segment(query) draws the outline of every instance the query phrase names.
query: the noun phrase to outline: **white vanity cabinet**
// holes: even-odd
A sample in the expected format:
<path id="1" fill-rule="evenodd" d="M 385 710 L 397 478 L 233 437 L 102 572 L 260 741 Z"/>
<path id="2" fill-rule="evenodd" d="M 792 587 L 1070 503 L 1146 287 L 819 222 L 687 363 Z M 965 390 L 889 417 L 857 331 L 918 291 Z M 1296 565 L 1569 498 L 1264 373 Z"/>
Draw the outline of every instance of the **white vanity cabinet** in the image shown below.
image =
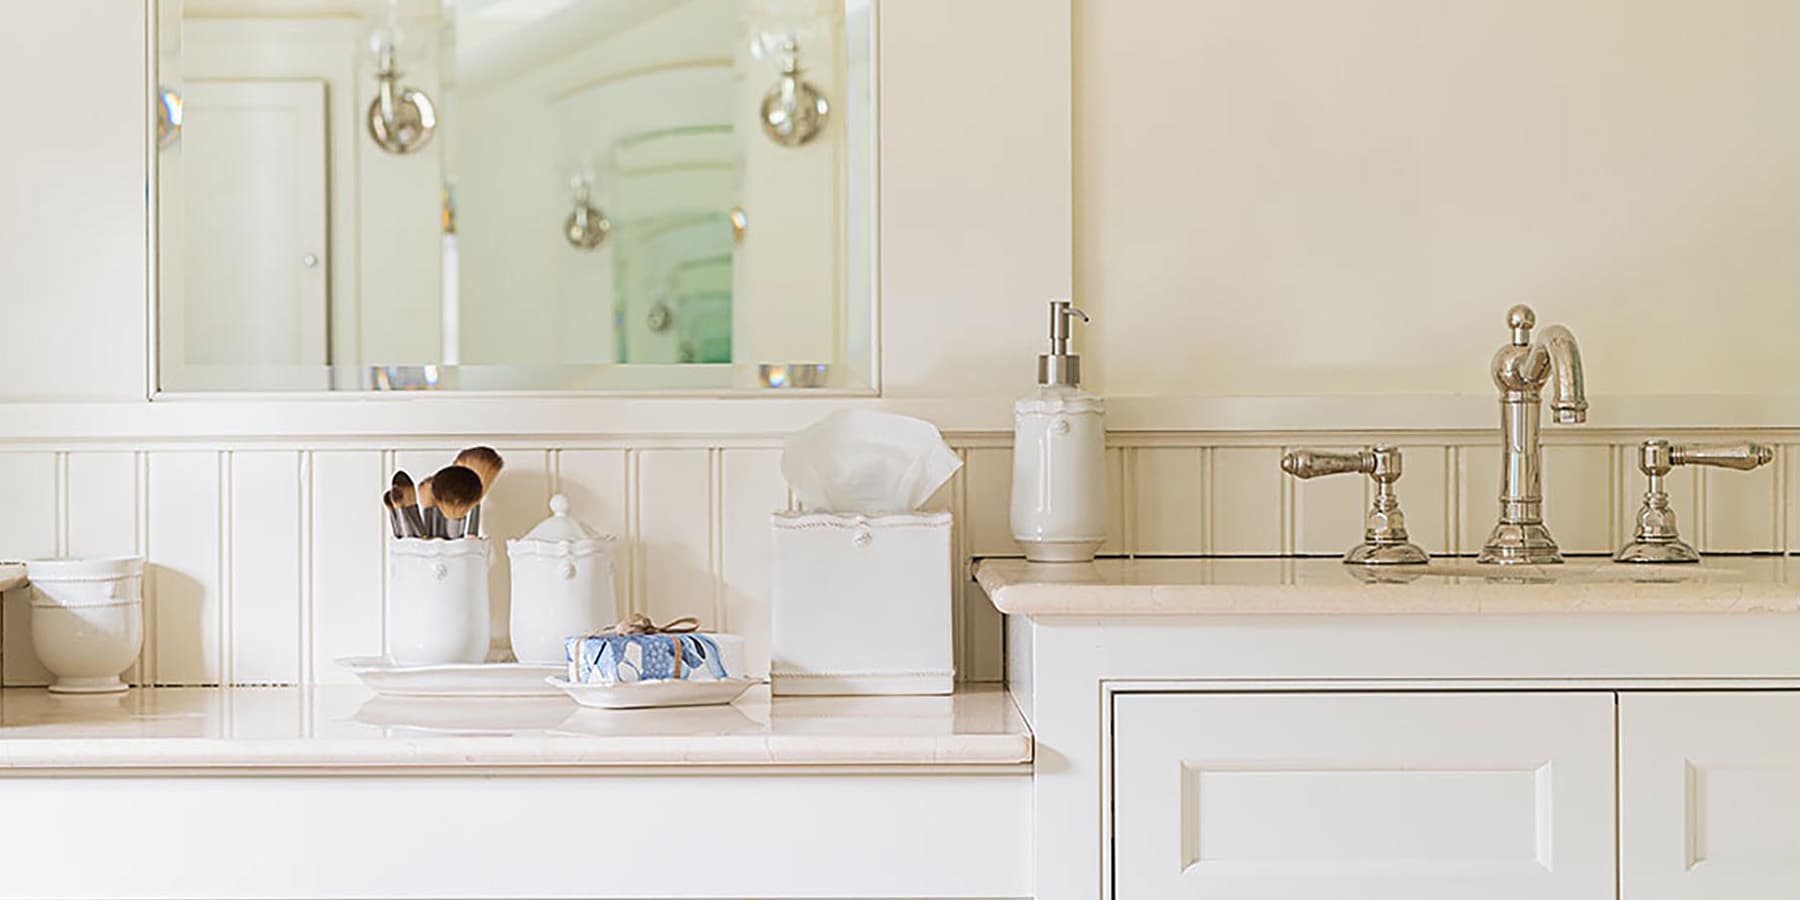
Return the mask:
<path id="1" fill-rule="evenodd" d="M 1520 693 L 1123 693 L 1113 695 L 1114 887 L 1119 899 L 1192 897 L 1210 900 L 1517 900 L 1598 900 L 1614 895 L 1614 697 L 1606 692 Z"/>
<path id="2" fill-rule="evenodd" d="M 1448 560 L 1397 573 L 1370 572 L 1325 559 L 1114 560 L 1058 566 L 990 559 L 976 577 L 1006 619 L 1008 682 L 1033 730 L 1037 900 L 1791 900 L 1800 896 L 1800 567 L 1787 558 L 1718 558 L 1696 567 L 1623 568 L 1599 561 L 1496 570 Z"/>
<path id="3" fill-rule="evenodd" d="M 1619 701 L 1620 866 L 1622 895 L 1627 900 L 1771 900 L 1800 897 L 1800 691 L 1741 691 L 1624 692 Z"/>

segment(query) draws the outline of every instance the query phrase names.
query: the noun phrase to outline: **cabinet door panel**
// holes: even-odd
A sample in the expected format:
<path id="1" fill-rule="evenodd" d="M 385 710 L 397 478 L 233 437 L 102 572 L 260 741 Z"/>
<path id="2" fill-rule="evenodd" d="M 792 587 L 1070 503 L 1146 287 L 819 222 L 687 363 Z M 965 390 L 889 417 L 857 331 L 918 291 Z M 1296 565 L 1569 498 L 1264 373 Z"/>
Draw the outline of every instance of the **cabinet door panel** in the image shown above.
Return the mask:
<path id="1" fill-rule="evenodd" d="M 1506 900 L 1597 900 L 1614 897 L 1614 699 L 1611 693 L 1121 694 L 1114 701 L 1114 881 L 1117 900 L 1193 897 L 1209 900 Z"/>
<path id="2" fill-rule="evenodd" d="M 1800 895 L 1800 692 L 1732 692 L 1627 693 L 1620 700 L 1621 874 L 1624 900 L 1787 900 Z"/>

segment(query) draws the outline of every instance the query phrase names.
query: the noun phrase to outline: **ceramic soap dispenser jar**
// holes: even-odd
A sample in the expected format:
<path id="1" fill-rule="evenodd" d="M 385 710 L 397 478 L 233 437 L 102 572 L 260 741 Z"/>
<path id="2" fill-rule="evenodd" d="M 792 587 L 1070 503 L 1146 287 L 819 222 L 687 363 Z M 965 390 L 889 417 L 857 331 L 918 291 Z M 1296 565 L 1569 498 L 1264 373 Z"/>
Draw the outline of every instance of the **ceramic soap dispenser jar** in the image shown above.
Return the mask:
<path id="1" fill-rule="evenodd" d="M 565 662 L 565 639 L 592 633 L 621 620 L 614 593 L 613 536 L 596 532 L 569 515 L 569 500 L 559 493 L 550 500 L 551 516 L 522 538 L 506 542 L 511 565 L 510 639 L 515 655 L 520 663 L 553 664 Z"/>
<path id="2" fill-rule="evenodd" d="M 1050 351 L 1038 357 L 1038 391 L 1016 402 L 1011 518 L 1012 534 L 1029 560 L 1040 562 L 1082 562 L 1091 560 L 1104 541 L 1107 515 L 1104 409 L 1103 400 L 1080 389 L 1080 358 L 1069 350 L 1074 318 L 1088 321 L 1088 316 L 1065 299 L 1050 301 Z"/>

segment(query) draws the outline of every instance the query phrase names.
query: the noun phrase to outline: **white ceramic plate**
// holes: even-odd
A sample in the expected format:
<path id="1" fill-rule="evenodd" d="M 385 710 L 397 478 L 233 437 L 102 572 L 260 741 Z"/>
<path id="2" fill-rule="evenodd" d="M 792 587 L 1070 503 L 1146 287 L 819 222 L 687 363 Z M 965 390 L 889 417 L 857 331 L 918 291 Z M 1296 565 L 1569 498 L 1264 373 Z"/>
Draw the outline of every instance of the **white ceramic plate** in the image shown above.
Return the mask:
<path id="1" fill-rule="evenodd" d="M 447 664 L 401 666 L 384 657 L 350 657 L 337 661 L 358 676 L 366 686 L 380 694 L 400 696 L 481 697 L 533 697 L 556 696 L 559 692 L 545 681 L 548 677 L 566 674 L 566 667 L 558 665 L 508 663 Z"/>
<path id="2" fill-rule="evenodd" d="M 730 703 L 761 680 L 751 678 L 730 678 L 718 680 L 676 680 L 672 679 L 610 684 L 573 684 L 560 674 L 546 679 L 546 684 L 567 694 L 583 706 L 606 709 L 619 709 L 713 705 Z"/>

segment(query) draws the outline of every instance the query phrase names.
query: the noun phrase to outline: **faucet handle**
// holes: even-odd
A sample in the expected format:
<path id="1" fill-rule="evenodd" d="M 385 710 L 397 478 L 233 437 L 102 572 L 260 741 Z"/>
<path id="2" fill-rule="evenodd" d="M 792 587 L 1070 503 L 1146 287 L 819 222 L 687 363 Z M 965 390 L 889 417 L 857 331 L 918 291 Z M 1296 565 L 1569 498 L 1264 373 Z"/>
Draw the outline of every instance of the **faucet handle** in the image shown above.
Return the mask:
<path id="1" fill-rule="evenodd" d="M 1281 462 L 1282 471 L 1302 479 L 1341 474 L 1366 474 L 1376 483 L 1376 496 L 1365 516 L 1365 540 L 1345 553 L 1344 562 L 1348 564 L 1375 565 L 1420 564 L 1428 562 L 1428 554 L 1409 540 L 1402 512 L 1394 488 L 1403 471 L 1401 450 L 1384 444 L 1349 453 L 1307 449 L 1295 449 L 1284 453 Z"/>
<path id="2" fill-rule="evenodd" d="M 1668 445 L 1671 465 L 1704 465 L 1749 471 L 1771 462 L 1774 457 L 1773 447 L 1754 443 L 1742 443 L 1731 445 Z M 1645 450 L 1652 444 L 1665 442 L 1647 441 L 1644 446 Z"/>
<path id="3" fill-rule="evenodd" d="M 1653 439 L 1641 443 L 1638 453 L 1638 467 L 1647 477 L 1647 488 L 1639 511 L 1633 540 L 1613 555 L 1616 562 L 1659 564 L 1699 562 L 1700 556 L 1694 547 L 1679 537 L 1676 516 L 1664 487 L 1664 479 L 1676 465 L 1702 465 L 1749 471 L 1767 464 L 1774 459 L 1774 449 L 1766 445 L 1751 443 L 1724 445 L 1676 445 L 1665 440 Z"/>

